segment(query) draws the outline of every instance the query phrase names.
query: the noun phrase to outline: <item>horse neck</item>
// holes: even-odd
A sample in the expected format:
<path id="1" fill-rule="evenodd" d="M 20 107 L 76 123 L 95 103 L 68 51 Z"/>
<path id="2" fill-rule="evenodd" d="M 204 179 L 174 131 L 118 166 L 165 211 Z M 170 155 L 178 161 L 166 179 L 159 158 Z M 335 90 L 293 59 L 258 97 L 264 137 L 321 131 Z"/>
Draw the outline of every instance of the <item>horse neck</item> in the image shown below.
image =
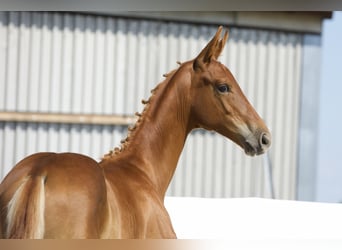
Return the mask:
<path id="1" fill-rule="evenodd" d="M 135 166 L 145 173 L 154 184 L 160 196 L 164 196 L 174 173 L 188 134 L 192 128 L 189 122 L 190 106 L 188 101 L 191 77 L 190 71 L 181 66 L 177 71 L 173 72 L 160 84 L 156 88 L 147 103 L 144 110 L 131 133 L 127 138 L 118 154 L 123 156 L 128 154 L 129 158 L 137 162 L 141 162 Z"/>

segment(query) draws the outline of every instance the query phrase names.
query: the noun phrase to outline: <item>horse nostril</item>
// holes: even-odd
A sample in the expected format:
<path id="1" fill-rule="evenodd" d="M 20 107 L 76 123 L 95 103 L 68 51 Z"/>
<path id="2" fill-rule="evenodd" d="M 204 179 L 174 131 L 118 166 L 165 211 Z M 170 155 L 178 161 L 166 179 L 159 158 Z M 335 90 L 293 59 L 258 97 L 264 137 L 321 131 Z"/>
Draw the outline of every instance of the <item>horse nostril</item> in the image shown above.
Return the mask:
<path id="1" fill-rule="evenodd" d="M 268 147 L 270 144 L 270 139 L 268 134 L 266 133 L 262 133 L 260 140 L 261 146 L 264 147 Z"/>

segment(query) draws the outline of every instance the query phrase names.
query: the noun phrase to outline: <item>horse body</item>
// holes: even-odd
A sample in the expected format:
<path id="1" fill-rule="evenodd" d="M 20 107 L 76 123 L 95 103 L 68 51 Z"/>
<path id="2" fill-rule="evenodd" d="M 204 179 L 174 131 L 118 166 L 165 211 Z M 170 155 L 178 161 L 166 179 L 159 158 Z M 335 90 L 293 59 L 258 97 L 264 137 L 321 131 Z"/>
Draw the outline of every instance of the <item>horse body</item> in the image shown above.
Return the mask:
<path id="1" fill-rule="evenodd" d="M 37 153 L 19 162 L 11 172 L 10 178 L 6 178 L 1 185 L 3 192 L 1 198 L 1 205 L 4 209 L 3 204 L 8 204 L 12 201 L 13 205 L 7 208 L 15 211 L 10 220 L 3 213 L 1 217 L 1 229 L 3 237 L 16 238 L 144 238 L 174 238 L 175 234 L 171 226 L 165 228 L 165 225 L 171 225 L 169 217 L 152 183 L 146 175 L 134 165 L 138 162 L 133 163 L 121 157 L 111 163 L 101 164 L 86 156 L 72 153 Z M 25 214 L 42 221 L 35 223 L 27 221 L 26 215 L 23 219 L 19 214 Z M 43 196 L 35 203 L 31 203 L 36 193 Z M 17 192 L 21 193 L 17 200 L 13 200 Z M 44 187 L 42 192 L 34 192 L 32 191 Z M 44 206 L 40 210 L 35 207 Z M 44 217 L 38 218 L 42 212 Z M 40 181 L 44 185 L 37 185 Z"/>
<path id="2" fill-rule="evenodd" d="M 17 164 L 0 185 L 0 235 L 4 238 L 176 238 L 170 218 L 164 206 L 164 197 L 175 170 L 187 137 L 191 130 L 198 128 L 214 130 L 232 140 L 242 147 L 248 155 L 261 154 L 270 146 L 270 135 L 266 126 L 248 102 L 228 69 L 216 60 L 222 50 L 227 39 L 227 34 L 220 40 L 221 27 L 215 36 L 195 59 L 184 63 L 176 70 L 169 73 L 166 78 L 153 92 L 137 122 L 119 148 L 114 149 L 99 162 L 83 155 L 70 153 L 39 153 L 28 157 Z"/>

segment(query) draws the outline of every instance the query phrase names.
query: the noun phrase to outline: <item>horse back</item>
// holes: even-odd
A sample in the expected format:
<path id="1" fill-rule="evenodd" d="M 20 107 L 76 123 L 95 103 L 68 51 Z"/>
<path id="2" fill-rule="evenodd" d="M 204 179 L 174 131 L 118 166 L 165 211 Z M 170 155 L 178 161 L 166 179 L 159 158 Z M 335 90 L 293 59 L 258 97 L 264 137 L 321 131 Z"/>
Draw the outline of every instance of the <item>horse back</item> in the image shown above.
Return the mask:
<path id="1" fill-rule="evenodd" d="M 13 168 L 0 185 L 0 215 L 1 227 L 0 231 L 2 238 L 38 238 L 42 237 L 47 238 L 99 238 L 105 221 L 107 202 L 106 186 L 102 169 L 97 162 L 87 156 L 71 153 L 39 153 L 30 156 L 22 160 Z M 35 219 L 30 219 L 30 217 L 38 217 Z M 33 212 L 29 211 L 31 206 Z M 36 224 L 31 222 L 36 220 Z M 37 210 L 38 207 L 42 208 Z"/>

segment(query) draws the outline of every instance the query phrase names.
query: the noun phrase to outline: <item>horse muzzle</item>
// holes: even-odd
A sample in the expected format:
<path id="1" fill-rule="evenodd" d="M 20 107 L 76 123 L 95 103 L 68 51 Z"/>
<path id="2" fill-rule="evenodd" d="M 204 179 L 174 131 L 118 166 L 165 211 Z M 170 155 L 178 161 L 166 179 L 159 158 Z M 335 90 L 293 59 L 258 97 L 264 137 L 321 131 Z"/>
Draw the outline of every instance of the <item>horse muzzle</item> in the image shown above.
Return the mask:
<path id="1" fill-rule="evenodd" d="M 249 136 L 245 141 L 243 145 L 244 150 L 247 155 L 252 156 L 259 155 L 265 153 L 270 146 L 271 144 L 271 137 L 270 133 L 266 132 L 261 132 L 263 133 L 259 133 L 256 135 Z"/>

